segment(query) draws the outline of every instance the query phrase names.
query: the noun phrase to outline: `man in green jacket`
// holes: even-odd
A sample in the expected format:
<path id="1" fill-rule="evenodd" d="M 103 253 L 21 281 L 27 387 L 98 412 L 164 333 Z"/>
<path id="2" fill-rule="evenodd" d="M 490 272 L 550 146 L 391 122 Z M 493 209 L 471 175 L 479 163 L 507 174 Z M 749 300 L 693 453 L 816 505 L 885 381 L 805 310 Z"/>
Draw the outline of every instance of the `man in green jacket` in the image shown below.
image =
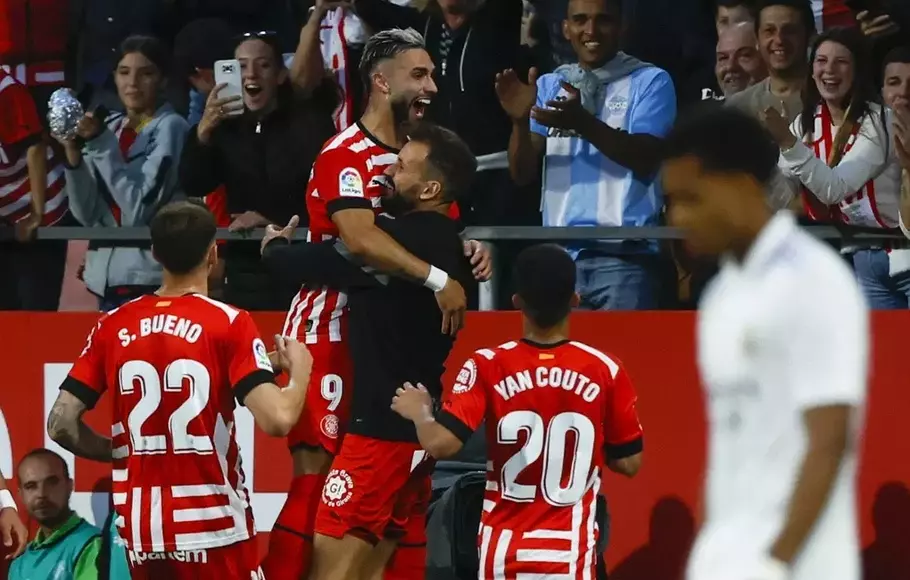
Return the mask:
<path id="1" fill-rule="evenodd" d="M 100 529 L 88 523 L 70 508 L 69 502 L 73 489 L 73 481 L 63 458 L 51 450 L 40 448 L 29 452 L 18 465 L 20 494 L 30 517 L 39 523 L 38 532 L 23 554 L 16 558 L 10 566 L 9 580 L 98 580 L 97 562 L 102 543 L 102 533 Z"/>

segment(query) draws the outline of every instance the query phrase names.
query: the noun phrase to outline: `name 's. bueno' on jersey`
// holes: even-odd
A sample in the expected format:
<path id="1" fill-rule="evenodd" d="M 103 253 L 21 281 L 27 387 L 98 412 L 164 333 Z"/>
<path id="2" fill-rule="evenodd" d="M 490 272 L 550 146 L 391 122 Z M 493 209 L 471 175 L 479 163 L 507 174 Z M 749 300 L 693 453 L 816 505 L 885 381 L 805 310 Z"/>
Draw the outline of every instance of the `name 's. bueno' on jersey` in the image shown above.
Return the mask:
<path id="1" fill-rule="evenodd" d="M 198 323 L 188 319 L 168 314 L 159 314 L 151 317 L 139 319 L 139 335 L 127 328 L 121 328 L 118 332 L 118 337 L 121 341 L 121 345 L 125 347 L 136 339 L 162 333 L 184 339 L 189 343 L 195 343 L 200 337 L 202 333 L 202 326 Z"/>
<path id="2" fill-rule="evenodd" d="M 517 394 L 536 388 L 560 388 L 564 390 L 573 392 L 587 402 L 590 403 L 596 400 L 601 390 L 600 386 L 585 375 L 573 370 L 566 370 L 557 366 L 540 366 L 535 369 L 526 369 L 509 376 L 493 385 L 494 390 L 506 401 Z"/>

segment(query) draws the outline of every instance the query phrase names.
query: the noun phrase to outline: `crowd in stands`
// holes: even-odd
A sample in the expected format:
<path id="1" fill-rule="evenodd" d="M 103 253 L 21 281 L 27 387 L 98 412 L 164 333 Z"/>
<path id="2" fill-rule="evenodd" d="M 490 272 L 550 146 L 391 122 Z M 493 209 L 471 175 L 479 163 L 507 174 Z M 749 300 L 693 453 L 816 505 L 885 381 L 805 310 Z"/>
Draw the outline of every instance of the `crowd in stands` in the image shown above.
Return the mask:
<path id="1" fill-rule="evenodd" d="M 223 226 L 242 233 L 299 215 L 306 225 L 305 192 L 312 164 L 324 142 L 360 117 L 365 89 L 357 67 L 364 42 L 374 30 L 412 27 L 422 35 L 433 61 L 435 92 L 425 117 L 457 132 L 479 161 L 471 195 L 458 202 L 466 226 L 656 226 L 664 223 L 664 202 L 658 177 L 662 138 L 690 106 L 734 106 L 759 117 L 781 149 L 779 177 L 768 198 L 772 206 L 792 209 L 807 222 L 897 232 L 910 222 L 910 8 L 899 2 L 882 3 L 886 10 L 852 12 L 845 0 L 361 0 L 346 1 L 140 0 L 0 0 L 0 310 L 57 310 L 69 245 L 63 240 L 35 239 L 37 227 L 144 227 L 162 204 L 184 197 L 205 198 Z M 568 243 L 578 269 L 578 289 L 585 309 L 689 308 L 714 269 L 678 245 L 644 239 Z M 161 278 L 149 247 L 137 242 L 90 241 L 79 276 L 103 310 L 155 289 Z M 213 291 L 227 302 L 252 310 L 285 310 L 296 290 L 276 287 L 261 266 L 256 242 L 230 241 L 221 246 L 222 263 L 212 276 Z M 906 309 L 910 300 L 910 244 L 895 238 L 842 246 L 874 308 Z M 74 139 L 53 139 L 45 128 L 48 96 L 62 86 L 74 89 L 87 110 Z M 215 87 L 215 61 L 234 58 L 242 65 L 243 97 L 221 99 Z M 523 243 L 498 243 L 498 261 L 506 264 Z"/>

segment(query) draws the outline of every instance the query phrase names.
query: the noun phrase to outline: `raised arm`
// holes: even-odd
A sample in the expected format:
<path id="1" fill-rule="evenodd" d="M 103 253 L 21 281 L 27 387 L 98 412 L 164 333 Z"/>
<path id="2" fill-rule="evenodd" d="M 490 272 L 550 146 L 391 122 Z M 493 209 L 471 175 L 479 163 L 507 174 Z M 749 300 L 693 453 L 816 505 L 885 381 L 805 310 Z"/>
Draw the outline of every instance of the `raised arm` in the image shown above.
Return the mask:
<path id="1" fill-rule="evenodd" d="M 539 174 L 546 145 L 546 128 L 533 128 L 530 118 L 531 109 L 536 104 L 541 106 L 537 69 L 531 68 L 528 75 L 529 83 L 524 83 L 518 77 L 516 71 L 509 68 L 496 76 L 495 87 L 500 103 L 512 122 L 512 128 L 508 148 L 508 155 L 510 175 L 517 185 L 525 185 L 532 182 Z"/>
<path id="2" fill-rule="evenodd" d="M 844 154 L 840 162 L 835 167 L 830 167 L 825 160 L 819 159 L 810 147 L 794 136 L 799 133 L 794 125 L 791 129 L 791 142 L 780 142 L 782 148 L 781 155 L 783 167 L 794 176 L 817 198 L 826 205 L 835 205 L 862 189 L 866 184 L 884 171 L 889 161 L 885 154 L 890 140 L 889 130 L 882 123 L 881 117 L 877 114 L 868 113 L 864 118 L 852 148 Z"/>
<path id="3" fill-rule="evenodd" d="M 299 40 L 292 63 L 290 71 L 290 79 L 296 90 L 303 96 L 308 96 L 324 80 L 326 68 L 320 45 L 320 32 L 323 19 L 331 11 L 337 8 L 343 10 L 350 9 L 350 2 L 342 1 L 317 0 L 309 15 L 307 22 L 301 30 Z"/>

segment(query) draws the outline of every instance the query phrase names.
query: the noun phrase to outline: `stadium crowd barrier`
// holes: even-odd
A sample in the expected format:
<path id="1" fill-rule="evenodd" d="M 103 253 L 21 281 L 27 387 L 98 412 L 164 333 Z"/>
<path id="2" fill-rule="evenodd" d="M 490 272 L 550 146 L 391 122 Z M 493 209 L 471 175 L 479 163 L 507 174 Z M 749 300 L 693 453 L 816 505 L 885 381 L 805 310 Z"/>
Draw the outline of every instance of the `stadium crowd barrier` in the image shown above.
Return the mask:
<path id="1" fill-rule="evenodd" d="M 572 337 L 621 358 L 638 391 L 640 416 L 646 434 L 643 467 L 638 477 L 629 481 L 609 473 L 603 480 L 612 515 L 611 544 L 607 555 L 613 580 L 673 580 L 678 578 L 701 517 L 700 497 L 705 469 L 706 421 L 695 361 L 695 315 L 690 312 L 620 312 L 612 313 L 577 313 L 572 320 Z M 910 410 L 910 394 L 904 342 L 910 322 L 910 312 L 876 312 L 873 317 L 872 377 L 862 442 L 858 509 L 867 580 L 910 578 L 910 428 L 905 414 Z M 76 481 L 72 506 L 91 520 L 102 521 L 109 507 L 110 466 L 74 458 L 48 439 L 45 429 L 46 417 L 60 385 L 97 318 L 97 313 L 0 313 L 0 362 L 4 371 L 0 386 L 0 468 L 15 489 L 13 465 L 32 448 L 46 446 L 64 454 Z M 237 430 L 254 510 L 263 545 L 284 500 L 292 470 L 284 442 L 257 431 L 247 410 L 237 411 Z M 448 362 L 446 382 L 451 381 L 465 358 L 478 348 L 500 344 L 521 335 L 520 315 L 513 312 L 472 312 Z M 103 396 L 97 408 L 87 415 L 89 423 L 103 432 L 110 428 L 110 395 Z M 254 317 L 264 337 L 279 331 L 284 313 L 255 313 Z"/>
<path id="2" fill-rule="evenodd" d="M 485 241 L 492 249 L 494 264 L 496 259 L 496 242 L 505 241 L 576 242 L 582 240 L 648 240 L 669 241 L 682 239 L 682 232 L 675 228 L 659 226 L 649 227 L 559 227 L 514 226 L 510 227 L 470 227 L 465 230 L 465 238 Z M 38 229 L 38 239 L 110 241 L 120 242 L 149 241 L 149 231 L 147 227 L 99 228 L 69 227 L 43 227 Z M 838 226 L 811 226 L 806 229 L 820 238 L 838 240 L 851 245 L 873 244 L 884 239 L 905 239 L 899 231 L 884 231 L 868 228 L 846 228 Z M 503 270 L 494 268 L 492 280 L 479 284 L 478 309 L 482 311 L 491 311 L 496 309 L 498 278 L 509 273 L 507 268 Z M 217 235 L 218 240 L 242 240 L 253 241 L 261 239 L 265 229 L 258 229 L 243 233 L 231 232 L 226 228 L 219 228 Z M 12 228 L 0 226 L 0 240 L 12 238 Z M 298 228 L 294 238 L 305 242 L 307 234 L 306 228 Z"/>

